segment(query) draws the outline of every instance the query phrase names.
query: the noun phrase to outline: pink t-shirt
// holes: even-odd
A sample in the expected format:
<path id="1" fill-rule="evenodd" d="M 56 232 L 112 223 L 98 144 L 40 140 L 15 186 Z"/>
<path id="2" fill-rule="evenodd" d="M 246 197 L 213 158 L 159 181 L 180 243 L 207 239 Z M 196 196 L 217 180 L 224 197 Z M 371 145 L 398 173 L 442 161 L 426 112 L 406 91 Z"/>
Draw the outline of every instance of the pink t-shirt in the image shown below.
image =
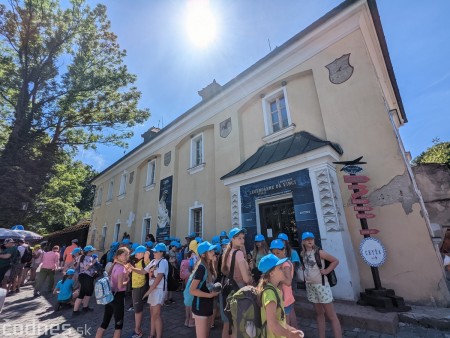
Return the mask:
<path id="1" fill-rule="evenodd" d="M 235 259 L 235 265 L 233 278 L 237 283 L 240 287 L 244 286 L 245 284 L 242 274 L 239 268 L 239 262 L 240 262 L 245 259 L 243 253 L 240 249 L 236 254 Z M 233 254 L 236 250 L 237 249 L 232 249 L 228 257 L 227 264 L 227 266 L 230 270 L 231 266 L 231 262 Z"/>
<path id="2" fill-rule="evenodd" d="M 295 302 L 295 298 L 293 294 L 292 286 L 288 286 L 283 283 L 282 284 L 282 290 L 284 302 L 284 307 L 288 307 L 289 306 Z M 282 264 L 283 270 L 286 266 L 291 267 L 291 275 L 290 277 L 292 281 L 294 274 L 294 270 L 293 265 L 290 261 L 286 261 L 286 262 Z"/>
<path id="3" fill-rule="evenodd" d="M 51 270 L 55 270 L 58 266 L 60 254 L 58 252 L 50 251 L 44 253 L 42 259 L 42 264 L 41 268 L 49 269 Z"/>
<path id="4" fill-rule="evenodd" d="M 113 266 L 110 278 L 111 280 L 111 287 L 112 291 L 116 292 L 119 291 L 126 291 L 126 285 L 122 285 L 120 286 L 118 285 L 119 281 L 119 276 L 122 274 L 127 274 L 127 271 L 123 265 L 117 263 Z"/>

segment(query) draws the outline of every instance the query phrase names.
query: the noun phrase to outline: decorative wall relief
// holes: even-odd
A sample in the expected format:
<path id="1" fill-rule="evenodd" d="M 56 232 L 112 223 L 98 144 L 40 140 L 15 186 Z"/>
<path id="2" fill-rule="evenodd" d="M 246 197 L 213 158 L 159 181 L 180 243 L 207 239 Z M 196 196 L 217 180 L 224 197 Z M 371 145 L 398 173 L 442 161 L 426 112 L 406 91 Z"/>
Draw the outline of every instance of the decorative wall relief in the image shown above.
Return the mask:
<path id="1" fill-rule="evenodd" d="M 232 129 L 232 127 L 231 118 L 228 118 L 220 123 L 220 135 L 222 138 L 226 138 L 230 133 Z"/>
<path id="2" fill-rule="evenodd" d="M 334 84 L 340 84 L 346 81 L 351 77 L 353 73 L 354 67 L 350 65 L 349 61 L 350 53 L 344 55 L 325 66 L 329 71 L 329 80 Z"/>
<path id="3" fill-rule="evenodd" d="M 231 221 L 233 229 L 235 227 L 240 227 L 239 222 L 239 199 L 238 192 L 234 192 L 231 196 L 231 206 L 232 219 Z"/>
<path id="4" fill-rule="evenodd" d="M 171 151 L 170 151 L 164 154 L 164 165 L 167 166 L 170 164 L 171 160 Z"/>
<path id="5" fill-rule="evenodd" d="M 319 192 L 321 209 L 325 227 L 327 232 L 334 231 L 343 231 L 342 212 L 338 202 L 338 196 L 336 192 L 338 188 L 335 178 L 327 167 L 314 172 L 317 182 Z"/>

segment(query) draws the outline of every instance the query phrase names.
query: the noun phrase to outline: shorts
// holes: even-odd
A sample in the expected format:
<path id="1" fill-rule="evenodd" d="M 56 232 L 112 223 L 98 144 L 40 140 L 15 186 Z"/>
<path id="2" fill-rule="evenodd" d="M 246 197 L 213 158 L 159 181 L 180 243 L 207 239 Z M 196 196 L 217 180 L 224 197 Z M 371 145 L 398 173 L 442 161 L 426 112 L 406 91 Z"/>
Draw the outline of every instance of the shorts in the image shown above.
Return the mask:
<path id="1" fill-rule="evenodd" d="M 147 303 L 151 306 L 163 305 L 165 300 L 166 293 L 167 292 L 162 289 L 159 288 L 155 289 L 149 294 L 149 295 Z"/>
<path id="2" fill-rule="evenodd" d="M 146 285 L 143 286 L 139 288 L 133 288 L 132 291 L 132 297 L 133 305 L 135 313 L 140 313 L 143 311 L 144 303 L 143 297 L 146 292 L 148 289 Z"/>
<path id="3" fill-rule="evenodd" d="M 329 285 L 328 284 L 324 285 L 320 284 L 312 284 L 306 283 L 307 298 L 309 302 L 316 303 L 325 304 L 333 302 L 333 298 L 331 289 Z"/>
<path id="4" fill-rule="evenodd" d="M 16 277 L 21 276 L 24 266 L 24 264 L 22 263 L 18 263 L 16 264 L 11 266 L 11 269 L 9 278 L 10 282 L 14 282 L 13 281 Z"/>
<path id="5" fill-rule="evenodd" d="M 202 316 L 194 314 L 192 314 L 192 317 L 195 319 L 200 319 L 205 320 L 210 319 L 211 316 Z"/>
<path id="6" fill-rule="evenodd" d="M 290 305 L 284 308 L 284 311 L 286 315 L 289 315 L 291 312 L 293 308 L 293 304 Z"/>

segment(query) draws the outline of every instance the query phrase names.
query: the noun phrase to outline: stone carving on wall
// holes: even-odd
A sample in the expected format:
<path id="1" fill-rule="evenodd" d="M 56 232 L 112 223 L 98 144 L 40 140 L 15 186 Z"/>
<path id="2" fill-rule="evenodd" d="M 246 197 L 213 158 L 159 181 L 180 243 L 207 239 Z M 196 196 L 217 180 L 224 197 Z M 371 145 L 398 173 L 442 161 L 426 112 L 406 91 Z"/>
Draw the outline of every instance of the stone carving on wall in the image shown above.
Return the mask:
<path id="1" fill-rule="evenodd" d="M 235 227 L 240 227 L 239 222 L 239 200 L 238 193 L 234 192 L 231 196 L 231 206 L 232 219 L 231 221 L 233 229 Z"/>
<path id="2" fill-rule="evenodd" d="M 170 164 L 171 160 L 171 151 L 170 151 L 164 154 L 164 165 L 167 166 Z"/>
<path id="3" fill-rule="evenodd" d="M 220 135 L 222 138 L 226 138 L 230 133 L 232 129 L 232 127 L 231 118 L 228 118 L 220 123 Z"/>
<path id="4" fill-rule="evenodd" d="M 349 54 L 345 54 L 335 60 L 329 64 L 325 66 L 329 71 L 329 80 L 334 84 L 340 84 L 346 81 L 351 77 L 353 73 L 354 67 L 350 65 L 349 61 L 350 53 Z"/>
<path id="5" fill-rule="evenodd" d="M 320 200 L 321 210 L 322 215 L 324 220 L 324 224 L 327 232 L 336 231 L 343 231 L 342 212 L 338 202 L 338 197 L 336 192 L 338 188 L 336 180 L 331 173 L 328 168 L 324 168 L 316 171 L 315 174 L 318 186 Z"/>

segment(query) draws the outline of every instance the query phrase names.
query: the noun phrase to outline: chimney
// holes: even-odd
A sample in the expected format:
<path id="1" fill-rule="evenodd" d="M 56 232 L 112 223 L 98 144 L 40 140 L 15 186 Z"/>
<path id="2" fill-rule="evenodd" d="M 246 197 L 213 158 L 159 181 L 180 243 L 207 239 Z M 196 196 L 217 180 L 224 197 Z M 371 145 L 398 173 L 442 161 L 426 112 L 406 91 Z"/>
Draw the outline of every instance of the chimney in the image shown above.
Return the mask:
<path id="1" fill-rule="evenodd" d="M 141 138 L 142 136 L 144 140 L 143 143 L 146 143 L 152 139 L 159 133 L 160 129 L 160 128 L 153 126 L 149 129 L 149 130 L 142 134 L 141 133 Z"/>
<path id="2" fill-rule="evenodd" d="M 216 82 L 215 78 L 213 81 L 213 82 L 198 92 L 198 93 L 202 98 L 203 101 L 205 101 L 209 99 L 221 91 L 222 86 Z"/>

